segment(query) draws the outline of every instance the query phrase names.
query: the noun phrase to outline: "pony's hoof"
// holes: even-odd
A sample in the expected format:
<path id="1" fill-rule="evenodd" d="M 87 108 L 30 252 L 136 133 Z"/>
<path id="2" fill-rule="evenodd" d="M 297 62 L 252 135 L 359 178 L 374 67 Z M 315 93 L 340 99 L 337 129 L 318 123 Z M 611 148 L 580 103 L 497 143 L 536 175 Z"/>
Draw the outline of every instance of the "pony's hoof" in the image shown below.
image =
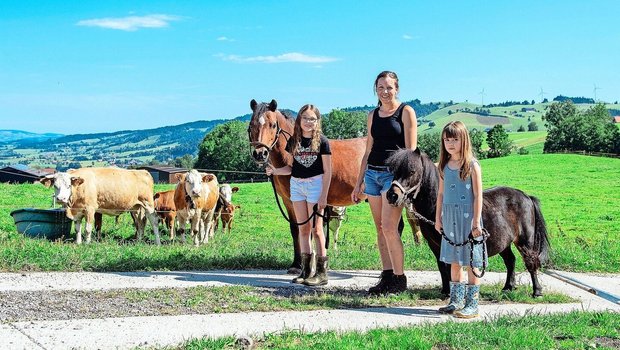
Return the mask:
<path id="1" fill-rule="evenodd" d="M 516 289 L 514 288 L 516 287 L 509 286 L 505 286 L 502 290 L 502 292 L 510 292 Z"/>
<path id="2" fill-rule="evenodd" d="M 288 274 L 296 275 L 300 275 L 301 273 L 301 268 L 296 267 L 292 266 L 288 268 L 287 273 Z"/>
<path id="3" fill-rule="evenodd" d="M 542 292 L 536 292 L 532 294 L 533 299 L 534 298 L 538 298 L 543 297 L 543 296 Z"/>

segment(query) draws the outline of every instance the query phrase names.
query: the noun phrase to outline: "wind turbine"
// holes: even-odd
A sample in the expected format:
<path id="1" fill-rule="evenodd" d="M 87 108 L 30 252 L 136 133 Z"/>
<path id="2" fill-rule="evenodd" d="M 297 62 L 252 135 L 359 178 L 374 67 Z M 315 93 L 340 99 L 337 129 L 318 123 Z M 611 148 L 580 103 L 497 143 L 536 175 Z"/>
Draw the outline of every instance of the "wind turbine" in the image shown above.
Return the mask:
<path id="1" fill-rule="evenodd" d="M 597 87 L 595 83 L 594 86 L 593 90 L 594 94 L 594 100 L 595 104 L 597 100 L 597 90 L 599 90 L 602 88 Z"/>
<path id="2" fill-rule="evenodd" d="M 540 87 L 540 93 L 538 95 L 540 96 L 541 102 L 541 104 L 544 99 L 544 95 L 548 94 L 545 92 L 544 91 L 542 87 Z"/>
<path id="3" fill-rule="evenodd" d="M 478 93 L 482 96 L 481 97 L 482 107 L 484 107 L 484 96 L 485 94 L 484 89 L 485 91 L 484 87 L 481 92 Z"/>

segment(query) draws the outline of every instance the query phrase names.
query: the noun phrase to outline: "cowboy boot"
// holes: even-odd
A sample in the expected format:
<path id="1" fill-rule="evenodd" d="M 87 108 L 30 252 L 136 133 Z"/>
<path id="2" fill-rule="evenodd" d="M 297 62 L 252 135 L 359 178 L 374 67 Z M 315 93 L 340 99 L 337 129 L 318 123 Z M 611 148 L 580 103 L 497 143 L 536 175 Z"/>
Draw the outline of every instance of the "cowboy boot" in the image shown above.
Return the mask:
<path id="1" fill-rule="evenodd" d="M 401 274 L 403 275 L 393 275 L 392 282 L 388 287 L 387 289 L 387 293 L 392 294 L 399 294 L 407 290 L 407 279 L 405 274 Z"/>
<path id="2" fill-rule="evenodd" d="M 455 312 L 454 315 L 459 318 L 474 318 L 479 316 L 478 311 L 478 306 L 480 285 L 468 285 L 465 300 L 465 305 L 463 309 Z"/>
<path id="3" fill-rule="evenodd" d="M 301 271 L 300 275 L 292 280 L 292 283 L 300 284 L 304 282 L 305 280 L 311 276 L 311 272 L 312 268 L 311 269 L 312 254 L 310 253 L 302 253 L 301 256 Z"/>
<path id="4" fill-rule="evenodd" d="M 450 297 L 449 304 L 443 307 L 440 307 L 438 311 L 444 314 L 451 314 L 458 310 L 460 310 L 464 307 L 465 303 L 465 283 L 455 282 L 450 282 Z"/>
<path id="5" fill-rule="evenodd" d="M 385 293 L 387 291 L 387 287 L 391 284 L 392 279 L 394 275 L 392 269 L 388 269 L 390 270 L 384 270 L 382 271 L 380 276 L 380 280 L 377 285 L 374 286 L 369 288 L 368 293 L 372 295 L 377 295 Z"/>
<path id="6" fill-rule="evenodd" d="M 328 269 L 328 256 L 318 257 L 317 258 L 316 274 L 312 277 L 304 280 L 303 284 L 309 286 L 315 286 L 326 285 L 328 282 L 328 277 L 327 273 Z"/>

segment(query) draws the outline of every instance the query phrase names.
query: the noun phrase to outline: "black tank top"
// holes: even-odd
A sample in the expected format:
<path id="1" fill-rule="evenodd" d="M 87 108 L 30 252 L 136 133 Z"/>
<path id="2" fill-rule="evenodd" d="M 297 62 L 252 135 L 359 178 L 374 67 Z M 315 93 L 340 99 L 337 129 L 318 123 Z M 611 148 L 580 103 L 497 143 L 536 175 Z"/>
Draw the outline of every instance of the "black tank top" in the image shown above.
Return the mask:
<path id="1" fill-rule="evenodd" d="M 405 148 L 404 127 L 402 119 L 402 112 L 406 104 L 402 102 L 393 115 L 383 118 L 379 116 L 379 108 L 374 109 L 371 130 L 370 132 L 373 138 L 373 144 L 368 159 L 368 164 L 376 166 L 385 166 L 385 162 L 391 154 L 400 148 Z"/>

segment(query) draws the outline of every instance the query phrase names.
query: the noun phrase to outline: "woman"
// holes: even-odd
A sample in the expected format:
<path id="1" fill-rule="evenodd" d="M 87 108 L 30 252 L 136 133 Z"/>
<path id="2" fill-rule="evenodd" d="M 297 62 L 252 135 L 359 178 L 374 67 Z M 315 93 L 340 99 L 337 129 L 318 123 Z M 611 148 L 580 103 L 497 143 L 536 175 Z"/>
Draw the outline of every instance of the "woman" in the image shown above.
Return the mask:
<path id="1" fill-rule="evenodd" d="M 405 291 L 407 287 L 406 277 L 404 273 L 404 259 L 403 246 L 397 228 L 402 212 L 402 207 L 392 207 L 388 202 L 385 195 L 393 180 L 393 176 L 385 165 L 385 160 L 395 151 L 400 148 L 417 149 L 417 123 L 415 111 L 409 106 L 398 101 L 399 81 L 395 72 L 383 71 L 377 77 L 374 84 L 375 91 L 378 97 L 378 107 L 368 114 L 368 135 L 365 155 L 362 160 L 357 183 L 352 193 L 352 200 L 358 202 L 364 183 L 364 192 L 368 197 L 374 222 L 377 230 L 378 244 L 383 268 L 379 283 L 369 289 L 369 294 L 398 293 Z"/>

